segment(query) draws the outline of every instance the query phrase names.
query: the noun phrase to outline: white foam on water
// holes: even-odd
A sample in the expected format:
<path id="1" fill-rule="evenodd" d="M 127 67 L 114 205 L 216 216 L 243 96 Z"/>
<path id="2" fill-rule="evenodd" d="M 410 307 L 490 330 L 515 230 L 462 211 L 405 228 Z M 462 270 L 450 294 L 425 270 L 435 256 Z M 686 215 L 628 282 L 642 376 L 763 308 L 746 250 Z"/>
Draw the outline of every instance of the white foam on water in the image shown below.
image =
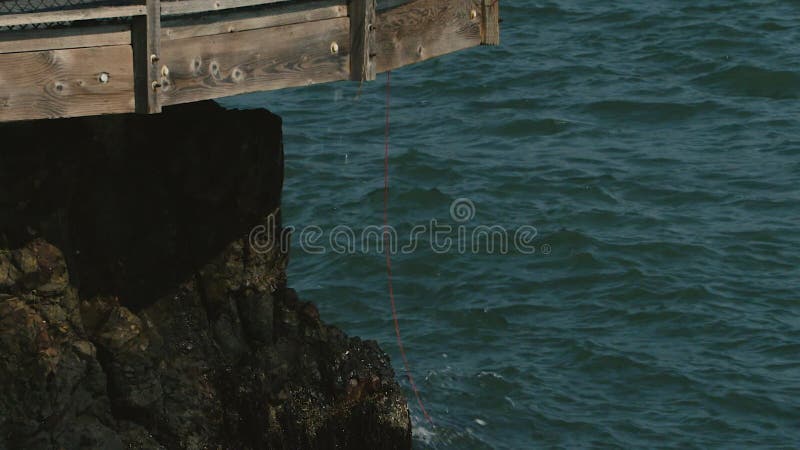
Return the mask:
<path id="1" fill-rule="evenodd" d="M 412 434 L 413 438 L 423 442 L 424 444 L 428 445 L 432 445 L 436 437 L 436 433 L 431 429 L 429 429 L 421 425 L 412 426 Z"/>

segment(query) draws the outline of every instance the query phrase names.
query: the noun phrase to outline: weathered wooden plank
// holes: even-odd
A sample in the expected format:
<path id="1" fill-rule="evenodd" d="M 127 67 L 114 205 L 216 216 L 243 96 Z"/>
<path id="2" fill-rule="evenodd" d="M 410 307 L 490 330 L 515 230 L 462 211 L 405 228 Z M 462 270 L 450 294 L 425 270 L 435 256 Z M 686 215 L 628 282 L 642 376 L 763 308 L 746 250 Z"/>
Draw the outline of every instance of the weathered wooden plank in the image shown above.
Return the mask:
<path id="1" fill-rule="evenodd" d="M 0 121 L 80 116 L 113 113 L 133 112 L 134 108 L 134 96 L 131 46 L 127 45 L 112 46 L 19 53 L 0 54 Z"/>
<path id="2" fill-rule="evenodd" d="M 162 3 L 162 15 L 192 14 L 193 13 L 213 11 L 277 3 L 291 0 L 173 0 L 171 1 L 166 1 Z"/>
<path id="3" fill-rule="evenodd" d="M 243 31 L 343 17 L 347 15 L 346 0 L 323 0 L 319 1 L 277 4 L 260 10 L 232 11 L 222 14 L 182 17 L 168 19 L 162 22 L 162 39 L 167 40 Z"/>
<path id="4" fill-rule="evenodd" d="M 161 100 L 164 105 L 196 101 L 249 92 L 270 90 L 349 79 L 349 18 L 340 18 L 239 32 L 166 41 L 162 42 L 162 64 L 168 68 L 162 74 Z"/>
<path id="5" fill-rule="evenodd" d="M 57 11 L 51 11 L 15 14 L 3 15 L 0 16 L 0 27 L 16 26 L 23 25 L 30 25 L 42 23 L 77 21 L 95 19 L 138 16 L 145 13 L 145 5 L 126 5 L 124 6 L 111 6 L 87 8 Z"/>
<path id="6" fill-rule="evenodd" d="M 483 3 L 482 8 L 483 13 L 481 23 L 481 42 L 485 45 L 500 45 L 499 14 L 499 0 L 482 0 Z"/>
<path id="7" fill-rule="evenodd" d="M 160 0 L 146 0 L 146 15 L 134 18 L 132 25 L 133 66 L 135 85 L 136 111 L 140 113 L 155 113 L 162 112 L 158 94 L 160 86 L 159 64 L 161 27 L 160 22 Z"/>
<path id="8" fill-rule="evenodd" d="M 98 46 L 121 45 L 131 44 L 130 27 L 125 24 L 100 26 L 41 29 L 18 31 L 8 31 L 0 32 L 0 54 L 58 49 L 80 48 Z"/>
<path id="9" fill-rule="evenodd" d="M 480 45 L 481 41 L 480 24 L 482 19 L 481 0 L 417 0 L 386 11 L 379 11 L 377 15 L 377 45 L 375 61 L 377 72 L 383 72 L 467 48 Z"/>
<path id="10" fill-rule="evenodd" d="M 350 19 L 351 45 L 351 79 L 357 81 L 373 81 L 376 75 L 375 66 L 373 58 L 376 44 L 376 0 L 350 0 L 348 12 Z"/>

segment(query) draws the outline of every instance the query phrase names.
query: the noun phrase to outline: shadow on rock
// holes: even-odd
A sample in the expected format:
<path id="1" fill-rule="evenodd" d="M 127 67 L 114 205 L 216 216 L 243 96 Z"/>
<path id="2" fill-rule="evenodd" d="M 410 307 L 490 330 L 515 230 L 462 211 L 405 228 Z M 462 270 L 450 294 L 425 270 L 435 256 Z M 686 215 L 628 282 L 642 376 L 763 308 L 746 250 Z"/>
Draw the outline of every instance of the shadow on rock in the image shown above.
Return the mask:
<path id="1" fill-rule="evenodd" d="M 247 238 L 252 228 L 272 220 L 280 225 L 280 193 L 284 174 L 280 119 L 264 110 L 227 111 L 210 102 L 172 108 L 157 116 L 129 115 L 4 124 L 0 128 L 8 145 L 0 153 L 0 384 L 0 448 L 410 448 L 410 416 L 387 356 L 372 342 L 351 338 L 319 321 L 318 311 L 285 286 L 286 255 L 277 244 L 269 251 L 253 251 Z"/>

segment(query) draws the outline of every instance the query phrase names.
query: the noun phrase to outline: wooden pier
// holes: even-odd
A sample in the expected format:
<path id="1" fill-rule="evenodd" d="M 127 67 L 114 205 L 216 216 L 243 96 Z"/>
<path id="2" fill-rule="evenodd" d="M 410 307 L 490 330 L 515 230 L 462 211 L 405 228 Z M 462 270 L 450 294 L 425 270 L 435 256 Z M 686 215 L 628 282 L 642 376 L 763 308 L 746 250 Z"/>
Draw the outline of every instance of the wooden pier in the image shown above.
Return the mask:
<path id="1" fill-rule="evenodd" d="M 148 0 L 144 3 L 88 0 L 74 7 L 0 14 L 0 121 L 6 121 L 135 112 L 156 114 L 164 106 L 254 92 L 342 80 L 371 81 L 379 73 L 478 45 L 499 43 L 499 0 L 241 0 Z"/>

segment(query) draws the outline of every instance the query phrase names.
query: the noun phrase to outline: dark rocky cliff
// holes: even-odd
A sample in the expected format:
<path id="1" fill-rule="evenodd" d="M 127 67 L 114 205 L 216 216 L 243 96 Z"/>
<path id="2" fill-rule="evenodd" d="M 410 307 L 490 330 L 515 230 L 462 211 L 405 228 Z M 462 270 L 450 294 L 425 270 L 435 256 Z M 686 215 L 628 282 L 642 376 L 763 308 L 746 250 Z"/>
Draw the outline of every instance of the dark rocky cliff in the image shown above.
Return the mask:
<path id="1" fill-rule="evenodd" d="M 264 110 L 226 111 L 210 102 L 169 109 L 157 116 L 115 116 L 1 125 L 3 144 L 0 155 L 0 448 L 225 448 L 410 448 L 410 423 L 407 407 L 386 355 L 372 342 L 351 338 L 321 322 L 315 306 L 301 301 L 286 285 L 286 255 L 277 245 L 270 251 L 254 252 L 247 239 L 251 229 L 273 217 L 280 223 L 280 195 L 284 170 L 280 119 Z"/>

